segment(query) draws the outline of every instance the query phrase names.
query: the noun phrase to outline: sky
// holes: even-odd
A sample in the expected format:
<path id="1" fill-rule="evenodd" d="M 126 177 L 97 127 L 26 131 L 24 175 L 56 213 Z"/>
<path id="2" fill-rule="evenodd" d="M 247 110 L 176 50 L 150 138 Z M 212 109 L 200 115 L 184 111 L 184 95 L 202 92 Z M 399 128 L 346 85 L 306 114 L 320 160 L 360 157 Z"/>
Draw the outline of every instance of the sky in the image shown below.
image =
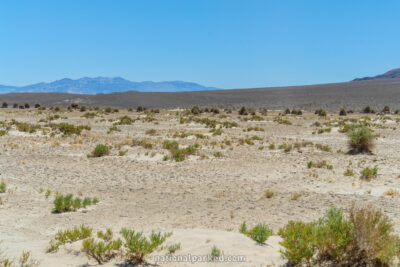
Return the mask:
<path id="1" fill-rule="evenodd" d="M 312 84 L 348 81 L 354 78 L 379 74 L 400 66 L 400 56 L 399 49 L 400 1 L 396 0 L 232 0 L 63 0 L 2 0 L 0 6 L 0 84 L 21 86 L 39 82 L 48 82 L 68 77 L 74 79 L 85 77 L 122 77 L 132 81 L 160 81 L 183 80 L 221 88 L 244 88 Z"/>

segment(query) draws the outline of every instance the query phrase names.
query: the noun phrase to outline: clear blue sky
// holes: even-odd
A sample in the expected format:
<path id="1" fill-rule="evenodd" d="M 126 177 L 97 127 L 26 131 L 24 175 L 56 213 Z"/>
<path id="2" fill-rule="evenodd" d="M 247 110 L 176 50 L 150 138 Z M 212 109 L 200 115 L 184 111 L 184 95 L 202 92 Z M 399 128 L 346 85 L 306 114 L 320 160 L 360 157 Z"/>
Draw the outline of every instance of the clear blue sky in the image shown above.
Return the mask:
<path id="1" fill-rule="evenodd" d="M 51 81 L 66 77 L 72 78 L 106 76 L 120 76 L 133 81 L 151 80 L 155 81 L 182 80 L 223 88 L 237 88 L 310 84 L 346 81 L 357 77 L 378 74 L 400 66 L 400 1 L 356 0 L 237 0 L 143 0 L 139 1 L 99 0 L 2 0 L 0 6 L 0 85 L 24 85 L 44 81 Z"/>

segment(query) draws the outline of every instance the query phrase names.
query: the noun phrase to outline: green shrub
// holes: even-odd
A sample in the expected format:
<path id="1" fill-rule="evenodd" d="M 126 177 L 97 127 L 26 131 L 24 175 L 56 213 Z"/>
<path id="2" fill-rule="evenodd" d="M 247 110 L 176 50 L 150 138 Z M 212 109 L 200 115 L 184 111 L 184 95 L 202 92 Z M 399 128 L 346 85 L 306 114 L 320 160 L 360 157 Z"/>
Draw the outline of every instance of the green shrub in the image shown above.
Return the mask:
<path id="1" fill-rule="evenodd" d="M 350 126 L 350 130 L 348 134 L 350 150 L 351 153 L 371 153 L 371 150 L 374 144 L 373 141 L 375 137 L 372 133 L 372 131 L 367 127 L 362 125 L 358 125 L 352 124 L 354 125 Z"/>
<path id="2" fill-rule="evenodd" d="M 290 265 L 327 266 L 391 266 L 399 252 L 400 246 L 399 239 L 394 233 L 393 223 L 379 210 L 374 209 L 370 206 L 358 208 L 353 207 L 350 210 L 350 214 L 348 218 L 343 215 L 342 210 L 334 207 L 328 210 L 324 216 L 318 220 L 310 223 L 296 222 L 291 221 L 283 228 L 279 229 L 279 234 L 283 239 L 279 244 L 284 248 L 280 251 L 283 257 L 288 260 Z"/>
<path id="3" fill-rule="evenodd" d="M 352 169 L 347 168 L 345 172 L 344 171 L 344 176 L 354 176 L 355 173 L 354 172 Z"/>
<path id="4" fill-rule="evenodd" d="M 88 126 L 81 125 L 79 126 L 75 126 L 71 124 L 66 123 L 62 123 L 56 124 L 53 123 L 49 125 L 53 130 L 57 130 L 62 133 L 63 133 L 64 136 L 69 136 L 73 134 L 78 135 L 80 135 L 83 130 L 90 130 L 92 129 Z"/>
<path id="5" fill-rule="evenodd" d="M 222 253 L 221 250 L 214 245 L 211 250 L 211 253 L 210 253 L 212 260 L 214 260 L 220 257 Z"/>
<path id="6" fill-rule="evenodd" d="M 124 246 L 127 250 L 125 255 L 128 262 L 132 262 L 141 263 L 145 261 L 146 255 L 150 254 L 163 244 L 166 240 L 171 234 L 169 233 L 161 234 L 161 232 L 157 233 L 153 231 L 149 237 L 149 238 L 145 237 L 142 232 L 136 232 L 133 230 L 129 230 L 124 228 L 121 230 L 121 234 L 124 240 Z"/>
<path id="7" fill-rule="evenodd" d="M 95 204 L 99 202 L 97 198 L 92 199 L 86 196 L 83 200 L 78 197 L 74 199 L 73 194 L 64 195 L 60 194 L 59 194 L 55 196 L 55 200 L 53 201 L 54 207 L 52 212 L 55 213 L 60 213 L 65 212 L 74 211 L 80 208 L 88 206 L 92 204 Z"/>
<path id="8" fill-rule="evenodd" d="M 314 238 L 313 234 L 314 224 L 312 223 L 305 223 L 301 221 L 289 221 L 287 225 L 279 230 L 278 234 L 284 239 L 279 244 L 284 248 L 279 251 L 283 257 L 288 260 L 290 264 L 295 265 L 300 265 L 305 262 L 308 266 L 311 266 L 311 260 L 316 250 L 314 243 Z"/>
<path id="9" fill-rule="evenodd" d="M 248 115 L 248 111 L 246 107 L 242 106 L 239 111 L 238 114 L 241 115 Z"/>
<path id="10" fill-rule="evenodd" d="M 167 246 L 168 254 L 174 254 L 176 251 L 181 249 L 181 244 L 179 243 L 175 243 L 177 244 L 174 244 Z"/>
<path id="11" fill-rule="evenodd" d="M 103 144 L 98 144 L 93 151 L 91 155 L 93 157 L 101 157 L 109 154 L 109 147 Z"/>
<path id="12" fill-rule="evenodd" d="M 239 232 L 245 235 L 246 235 L 255 241 L 260 244 L 263 244 L 273 233 L 273 232 L 266 224 L 260 223 L 250 229 L 248 229 L 246 223 L 244 222 L 240 225 L 239 230 Z"/>
<path id="13" fill-rule="evenodd" d="M 341 109 L 340 110 L 339 115 L 342 116 L 346 116 L 347 115 L 347 111 L 343 108 Z"/>
<path id="14" fill-rule="evenodd" d="M 369 180 L 373 178 L 376 178 L 378 173 L 378 167 L 376 166 L 372 168 L 368 167 L 364 168 L 361 172 L 361 178 L 364 179 Z"/>
<path id="15" fill-rule="evenodd" d="M 58 231 L 54 237 L 50 241 L 46 251 L 48 253 L 52 252 L 56 252 L 59 248 L 60 245 L 63 245 L 67 243 L 71 243 L 80 240 L 90 237 L 92 234 L 92 228 L 86 226 L 82 224 L 79 227 L 75 226 L 71 229 L 69 229 L 62 231 L 63 230 Z"/>
<path id="16" fill-rule="evenodd" d="M 268 189 L 264 192 L 264 196 L 267 198 L 273 198 L 275 196 L 275 192 L 273 190 L 269 189 Z"/>
<path id="17" fill-rule="evenodd" d="M 6 191 L 6 185 L 5 181 L 1 181 L 0 184 L 0 193 L 5 193 Z"/>
<path id="18" fill-rule="evenodd" d="M 191 113 L 195 115 L 197 115 L 201 113 L 203 111 L 197 106 L 193 106 L 191 109 Z"/>
<path id="19" fill-rule="evenodd" d="M 82 251 L 86 253 L 89 256 L 93 258 L 100 264 L 108 261 L 117 255 L 122 245 L 121 239 L 113 240 L 113 234 L 112 230 L 108 228 L 105 232 L 100 231 L 97 233 L 97 237 L 102 240 L 97 241 L 93 238 L 89 238 L 84 240 L 82 244 Z"/>
<path id="20" fill-rule="evenodd" d="M 8 106 L 8 102 L 7 101 L 3 101 L 2 106 L 2 108 L 7 108 Z"/>

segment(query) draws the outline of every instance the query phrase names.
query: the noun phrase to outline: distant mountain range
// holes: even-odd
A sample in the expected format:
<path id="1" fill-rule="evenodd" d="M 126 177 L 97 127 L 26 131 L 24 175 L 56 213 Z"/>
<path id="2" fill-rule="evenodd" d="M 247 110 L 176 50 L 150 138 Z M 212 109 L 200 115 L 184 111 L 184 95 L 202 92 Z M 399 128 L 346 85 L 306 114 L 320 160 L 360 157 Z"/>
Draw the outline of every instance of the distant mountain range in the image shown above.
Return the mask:
<path id="1" fill-rule="evenodd" d="M 74 80 L 67 78 L 48 83 L 39 83 L 20 87 L 0 85 L 0 93 L 4 94 L 9 93 L 34 92 L 36 93 L 55 92 L 62 93 L 85 94 L 105 94 L 117 92 L 135 91 L 142 92 L 177 92 L 200 91 L 214 90 L 219 89 L 214 87 L 208 87 L 195 83 L 180 81 L 176 81 L 154 82 L 150 81 L 138 82 L 133 82 L 119 77 L 109 78 L 103 77 L 91 78 L 86 77 Z"/>
<path id="2" fill-rule="evenodd" d="M 395 68 L 397 69 L 393 69 L 387 72 L 386 73 L 371 77 L 357 78 L 352 81 L 360 81 L 371 80 L 388 79 L 394 79 L 392 78 L 400 79 L 400 68 Z"/>

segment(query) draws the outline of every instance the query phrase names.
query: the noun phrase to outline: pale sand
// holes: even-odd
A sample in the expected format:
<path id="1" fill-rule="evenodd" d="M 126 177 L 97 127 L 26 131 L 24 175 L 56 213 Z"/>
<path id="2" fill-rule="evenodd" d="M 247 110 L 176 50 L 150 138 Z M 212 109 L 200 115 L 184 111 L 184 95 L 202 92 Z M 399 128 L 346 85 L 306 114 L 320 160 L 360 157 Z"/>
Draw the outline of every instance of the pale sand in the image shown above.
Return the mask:
<path id="1" fill-rule="evenodd" d="M 196 123 L 180 124 L 174 112 L 164 112 L 155 115 L 159 123 L 138 121 L 129 126 L 119 126 L 121 132 L 106 133 L 112 123 L 106 120 L 126 115 L 136 118 L 137 112 L 122 112 L 105 116 L 106 121 L 81 118 L 82 113 L 77 112 L 60 114 L 69 118 L 55 121 L 64 121 L 76 124 L 89 124 L 93 129 L 78 137 L 52 137 L 35 134 L 20 133 L 14 129 L 0 139 L 0 180 L 4 179 L 12 192 L 0 195 L 5 203 L 0 206 L 0 246 L 10 257 L 18 257 L 23 250 L 30 250 L 35 258 L 41 262 L 41 266 L 75 266 L 96 265 L 95 261 L 86 257 L 80 250 L 80 242 L 61 247 L 59 252 L 52 254 L 44 253 L 49 241 L 58 230 L 85 223 L 96 231 L 111 227 L 117 234 L 122 227 L 148 232 L 152 230 L 173 232 L 172 238 L 167 239 L 167 244 L 180 242 L 182 246 L 176 255 L 198 255 L 209 254 L 213 245 L 223 250 L 226 255 L 246 255 L 247 262 L 235 266 L 278 266 L 286 262 L 279 255 L 279 236 L 270 237 L 265 246 L 258 246 L 253 240 L 237 232 L 239 226 L 244 220 L 251 226 L 264 221 L 276 232 L 290 220 L 310 221 L 322 216 L 325 210 L 333 205 L 346 208 L 353 202 L 371 203 L 383 209 L 398 226 L 400 222 L 400 197 L 383 195 L 389 188 L 400 191 L 399 138 L 400 130 L 395 115 L 385 123 L 380 120 L 373 122 L 390 128 L 382 129 L 374 126 L 375 132 L 381 135 L 376 144 L 373 155 L 351 155 L 336 153 L 340 149 L 347 152 L 347 138 L 334 127 L 330 133 L 312 134 L 314 121 L 327 122 L 308 112 L 302 116 L 286 116 L 294 125 L 283 125 L 273 121 L 278 112 L 272 112 L 262 121 L 239 121 L 237 114 L 230 114 L 230 120 L 207 114 L 201 116 L 223 121 L 237 121 L 240 127 L 223 130 L 223 135 L 213 137 L 204 125 Z M 55 191 L 92 197 L 97 196 L 100 200 L 99 204 L 73 212 L 58 214 L 51 213 Z M 198 154 L 182 162 L 163 161 L 163 156 L 169 152 L 161 147 L 163 140 L 177 140 L 182 146 L 196 143 L 203 145 Z M 326 152 L 313 147 L 306 147 L 286 153 L 279 149 L 273 150 L 268 149 L 269 144 L 292 144 L 303 140 L 330 146 L 332 151 Z M 46 115 L 39 115 L 35 112 L 0 110 L 0 121 L 15 119 L 35 123 Z M 106 143 L 113 146 L 110 156 L 89 159 L 85 156 L 99 143 Z M 369 182 L 361 181 L 358 174 L 365 166 L 379 166 L 378 177 Z M 171 138 L 174 133 L 182 130 L 210 135 L 210 139 L 184 138 Z M 133 138 L 138 139 L 146 138 L 156 145 L 150 150 L 128 144 Z M 308 169 L 306 163 L 310 161 L 326 160 L 334 169 Z M 254 141 L 254 145 L 239 145 L 239 138 L 250 138 L 255 135 L 262 137 L 262 141 Z M 266 132 L 244 132 L 250 125 L 264 128 Z M 278 194 L 269 200 L 263 196 L 266 189 L 272 189 Z M 347 168 L 352 168 L 356 174 L 353 178 L 342 175 Z M 39 188 L 52 190 L 53 194 L 46 200 Z M 194 266 L 188 263 L 168 263 L 160 266 Z M 103 266 L 115 266 L 124 262 L 117 258 Z M 221 263 L 197 263 L 195 266 L 221 266 Z M 152 137 L 144 133 L 149 129 L 157 129 L 157 135 Z M 302 196 L 297 200 L 291 200 L 291 194 L 301 192 Z M 232 146 L 220 147 L 225 139 L 231 140 Z M 119 146 L 121 150 L 129 150 L 125 156 L 118 156 Z M 219 150 L 223 154 L 223 158 L 216 158 L 212 155 Z M 148 257 L 151 264 L 154 256 L 162 251 Z M 364 115 L 358 114 L 350 116 L 359 118 Z M 203 153 L 209 159 L 200 159 Z M 332 121 L 339 117 L 330 115 Z M 380 118 L 372 114 L 373 119 Z"/>

